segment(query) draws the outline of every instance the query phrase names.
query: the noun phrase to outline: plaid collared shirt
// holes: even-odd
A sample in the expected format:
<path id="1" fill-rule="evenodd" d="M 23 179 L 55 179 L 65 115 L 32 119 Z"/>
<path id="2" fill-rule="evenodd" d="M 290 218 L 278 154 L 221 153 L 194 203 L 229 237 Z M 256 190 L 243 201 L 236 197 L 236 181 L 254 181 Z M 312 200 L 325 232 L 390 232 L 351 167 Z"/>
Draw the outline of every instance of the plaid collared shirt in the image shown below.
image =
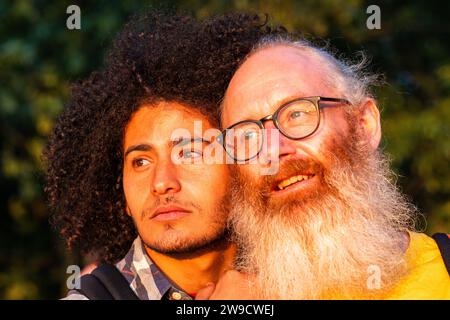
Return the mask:
<path id="1" fill-rule="evenodd" d="M 139 299 L 144 300 L 192 300 L 191 296 L 173 284 L 152 261 L 144 249 L 140 237 L 137 237 L 134 241 L 126 256 L 115 265 L 129 283 L 131 289 L 135 292 Z M 88 298 L 77 291 L 71 290 L 63 300 L 88 300 Z"/>

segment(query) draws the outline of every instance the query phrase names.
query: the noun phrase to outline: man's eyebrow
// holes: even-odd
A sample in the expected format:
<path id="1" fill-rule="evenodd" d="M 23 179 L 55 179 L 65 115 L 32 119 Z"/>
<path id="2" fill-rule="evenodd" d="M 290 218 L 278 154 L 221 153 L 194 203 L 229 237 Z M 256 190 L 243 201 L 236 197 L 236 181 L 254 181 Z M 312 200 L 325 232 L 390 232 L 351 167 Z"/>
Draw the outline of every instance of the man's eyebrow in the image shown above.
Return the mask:
<path id="1" fill-rule="evenodd" d="M 295 92 L 276 99 L 274 99 L 269 103 L 271 107 L 275 107 L 275 110 L 279 108 L 283 105 L 287 103 L 295 100 L 298 99 L 313 96 L 311 95 L 307 95 L 303 92 L 299 91 L 295 91 Z M 254 120 L 257 118 L 247 117 L 241 117 L 240 120 L 236 121 L 235 123 L 246 120 Z"/>
<path id="2" fill-rule="evenodd" d="M 177 138 L 171 141 L 171 145 L 174 146 L 183 146 L 189 143 L 196 142 L 208 143 L 208 144 L 212 142 L 201 137 L 188 138 L 180 137 L 181 138 Z"/>
<path id="3" fill-rule="evenodd" d="M 312 96 L 313 95 L 307 95 L 303 92 L 302 92 L 299 91 L 292 94 L 287 95 L 281 98 L 277 99 L 273 105 L 277 107 L 275 108 L 278 108 L 283 105 L 294 100 Z"/>
<path id="4" fill-rule="evenodd" d="M 127 148 L 127 149 L 124 156 L 125 158 L 130 152 L 137 151 L 148 151 L 152 150 L 152 147 L 148 144 L 136 144 L 138 145 L 133 145 Z"/>
<path id="5" fill-rule="evenodd" d="M 205 139 L 200 137 L 196 138 L 185 138 L 181 137 L 168 142 L 171 147 L 176 146 L 174 145 L 181 146 L 186 145 L 186 144 L 194 142 L 211 143 L 211 141 Z M 125 151 L 124 157 L 125 157 L 130 153 L 134 151 L 150 151 L 153 149 L 151 145 L 147 144 L 136 144 L 138 145 L 133 145 L 127 148 L 126 153 Z"/>

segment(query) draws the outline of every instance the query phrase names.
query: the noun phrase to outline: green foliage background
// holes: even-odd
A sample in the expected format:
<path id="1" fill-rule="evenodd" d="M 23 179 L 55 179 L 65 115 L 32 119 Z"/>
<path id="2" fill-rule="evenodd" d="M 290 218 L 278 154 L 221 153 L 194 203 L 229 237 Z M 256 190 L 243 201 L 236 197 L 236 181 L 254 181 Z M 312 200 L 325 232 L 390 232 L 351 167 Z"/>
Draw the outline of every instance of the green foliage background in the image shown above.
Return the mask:
<path id="1" fill-rule="evenodd" d="M 151 6 L 159 7 L 160 3 L 153 1 L 52 1 L 2 0 L 0 4 L 0 280 L 0 299 L 23 299 L 60 298 L 65 292 L 66 268 L 68 264 L 81 262 L 80 258 L 67 253 L 48 224 L 48 211 L 42 189 L 42 174 L 41 151 L 56 117 L 61 111 L 68 96 L 68 85 L 71 81 L 85 77 L 102 64 L 104 53 L 115 34 L 131 15 Z M 219 0 L 187 0 L 167 2 L 163 5 L 188 11 L 199 17 L 236 10 L 268 13 L 274 21 L 283 23 L 291 30 L 295 30 L 327 40 L 348 58 L 353 58 L 358 50 L 366 50 L 372 57 L 372 71 L 385 73 L 387 84 L 376 89 L 382 111 L 384 136 L 383 147 L 392 156 L 394 168 L 399 175 L 398 183 L 427 217 L 427 234 L 450 231 L 450 133 L 449 129 L 450 117 L 450 26 L 448 21 L 449 1 L 380 1 L 382 23 L 380 31 L 366 29 L 367 7 L 374 2 L 358 0 L 285 1 Z M 67 30 L 66 25 L 66 7 L 76 3 L 81 9 L 82 30 Z"/>

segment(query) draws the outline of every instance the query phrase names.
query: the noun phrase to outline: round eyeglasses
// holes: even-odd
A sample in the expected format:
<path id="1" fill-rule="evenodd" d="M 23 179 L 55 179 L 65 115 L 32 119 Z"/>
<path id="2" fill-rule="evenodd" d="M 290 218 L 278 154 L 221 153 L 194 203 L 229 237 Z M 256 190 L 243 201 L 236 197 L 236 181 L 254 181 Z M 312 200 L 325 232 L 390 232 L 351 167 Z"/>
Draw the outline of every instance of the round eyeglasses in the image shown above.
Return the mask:
<path id="1" fill-rule="evenodd" d="M 264 122 L 272 120 L 276 128 L 286 137 L 290 139 L 297 140 L 305 138 L 311 135 L 318 129 L 320 122 L 320 110 L 322 106 L 319 102 L 335 102 L 350 105 L 349 101 L 345 99 L 315 96 L 295 99 L 282 105 L 272 114 L 258 120 L 244 120 L 236 123 L 226 129 L 217 137 L 217 141 L 222 144 L 228 154 L 236 161 L 241 162 L 250 160 L 256 157 L 262 151 L 264 140 Z"/>

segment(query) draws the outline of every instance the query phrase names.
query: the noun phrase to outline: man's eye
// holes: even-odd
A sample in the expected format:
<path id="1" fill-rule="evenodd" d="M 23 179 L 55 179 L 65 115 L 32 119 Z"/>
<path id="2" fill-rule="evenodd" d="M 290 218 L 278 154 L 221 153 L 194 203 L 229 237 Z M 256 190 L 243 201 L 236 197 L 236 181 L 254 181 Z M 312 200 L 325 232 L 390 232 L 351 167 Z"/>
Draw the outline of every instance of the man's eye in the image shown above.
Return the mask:
<path id="1" fill-rule="evenodd" d="M 301 117 L 307 114 L 305 113 L 307 112 L 301 111 L 294 111 L 290 114 L 290 118 L 292 119 L 296 119 Z"/>
<path id="2" fill-rule="evenodd" d="M 146 165 L 150 163 L 148 160 L 141 158 L 137 158 L 132 161 L 132 166 L 135 168 L 141 167 Z"/>
<path id="3" fill-rule="evenodd" d="M 256 131 L 252 131 L 251 130 L 243 132 L 238 132 L 237 139 L 240 143 L 241 142 L 246 143 L 244 142 L 255 140 L 253 139 L 257 138 L 258 134 Z"/>
<path id="4" fill-rule="evenodd" d="M 257 132 L 253 131 L 247 131 L 246 133 L 245 131 L 244 138 L 246 140 L 254 139 L 257 135 Z"/>
<path id="5" fill-rule="evenodd" d="M 190 159 L 202 157 L 202 152 L 197 150 L 183 149 L 185 150 L 181 150 L 179 156 L 184 159 Z"/>

